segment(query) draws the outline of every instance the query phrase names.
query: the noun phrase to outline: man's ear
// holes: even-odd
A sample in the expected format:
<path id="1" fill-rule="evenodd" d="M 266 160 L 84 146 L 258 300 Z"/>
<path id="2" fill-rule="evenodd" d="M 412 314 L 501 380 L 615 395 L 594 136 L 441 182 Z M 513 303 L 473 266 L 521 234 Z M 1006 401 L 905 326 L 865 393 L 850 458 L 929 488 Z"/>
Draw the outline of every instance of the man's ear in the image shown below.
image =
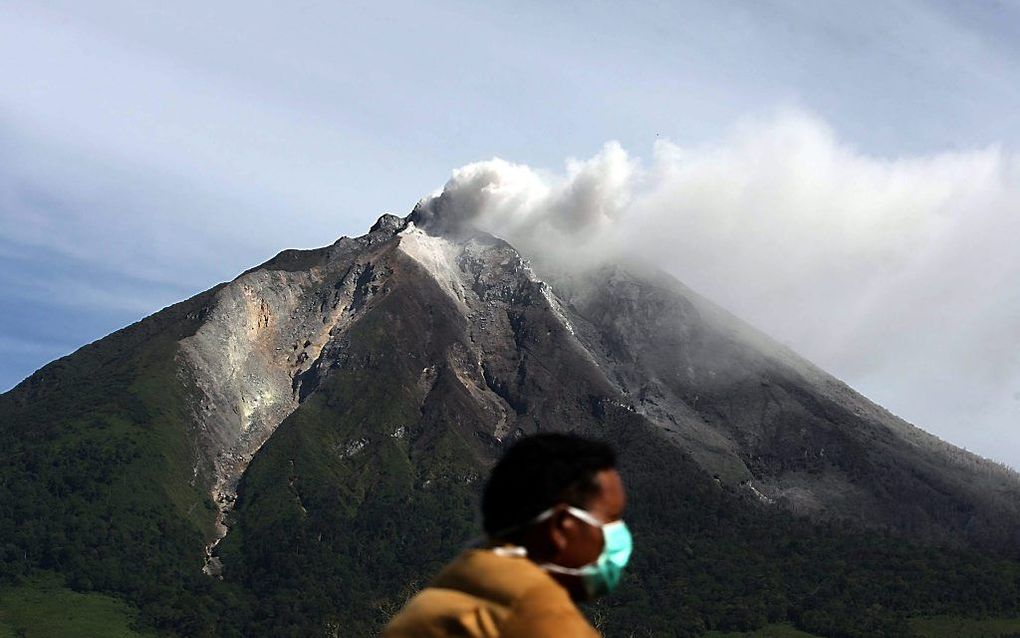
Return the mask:
<path id="1" fill-rule="evenodd" d="M 555 510 L 547 522 L 549 531 L 549 537 L 557 553 L 563 551 L 568 545 L 574 533 L 577 522 L 567 511 L 566 505 L 558 505 Z"/>

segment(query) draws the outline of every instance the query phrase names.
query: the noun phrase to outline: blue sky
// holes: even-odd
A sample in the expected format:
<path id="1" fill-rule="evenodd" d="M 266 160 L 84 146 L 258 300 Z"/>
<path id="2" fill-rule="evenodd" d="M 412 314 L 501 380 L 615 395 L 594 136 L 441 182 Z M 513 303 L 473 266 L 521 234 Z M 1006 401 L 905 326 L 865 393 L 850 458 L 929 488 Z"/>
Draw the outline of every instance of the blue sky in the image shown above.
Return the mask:
<path id="1" fill-rule="evenodd" d="M 0 2 L 0 172 L 0 389 L 9 388 L 46 362 L 259 263 L 284 248 L 326 245 L 342 235 L 360 235 L 384 210 L 404 214 L 421 197 L 444 185 L 454 168 L 497 156 L 529 167 L 546 180 L 565 179 L 567 158 L 605 158 L 604 144 L 615 140 L 638 168 L 633 187 L 642 206 L 615 219 L 614 237 L 653 218 L 665 232 L 651 250 L 668 269 L 916 424 L 986 455 L 1020 466 L 1020 364 L 1009 352 L 1020 333 L 1020 301 L 1012 290 L 1020 270 L 1003 233 L 1014 228 L 1020 134 L 1020 2 L 686 2 L 342 3 Z M 812 244 L 815 231 L 839 244 L 824 255 L 804 251 L 789 268 L 770 268 L 778 255 L 760 247 Z M 822 228 L 809 212 L 847 195 L 838 183 L 843 173 L 856 175 L 851 205 L 835 211 Z M 703 201 L 706 181 L 729 188 L 757 188 L 767 205 L 730 198 L 726 189 Z M 735 186 L 713 172 L 716 166 L 756 177 Z M 781 169 L 771 173 L 760 149 L 774 154 Z M 674 204 L 677 199 L 702 202 L 697 212 Z M 788 185 L 779 196 L 761 183 Z M 862 261 L 888 267 L 853 270 Z M 737 213 L 756 209 L 754 224 Z M 814 195 L 790 199 L 802 186 Z"/>

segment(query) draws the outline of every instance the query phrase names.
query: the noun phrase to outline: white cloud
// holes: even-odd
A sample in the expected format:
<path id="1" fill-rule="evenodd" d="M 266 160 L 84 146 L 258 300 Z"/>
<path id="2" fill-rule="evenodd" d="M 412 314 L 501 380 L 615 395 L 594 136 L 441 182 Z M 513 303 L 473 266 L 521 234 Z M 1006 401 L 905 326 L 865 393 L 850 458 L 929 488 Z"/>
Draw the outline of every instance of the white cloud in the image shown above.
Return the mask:
<path id="1" fill-rule="evenodd" d="M 440 195 L 422 203 L 423 210 L 464 219 L 507 239 L 534 257 L 551 256 L 583 264 L 621 256 L 650 259 L 908 419 L 953 441 L 1014 463 L 1020 462 L 1020 435 L 1011 431 L 1020 389 L 1020 360 L 1013 346 L 1020 335 L 1020 294 L 1013 292 L 1020 277 L 1020 253 L 1013 244 L 1020 233 L 1020 163 L 1000 148 L 889 158 L 868 156 L 843 143 L 825 122 L 803 111 L 741 122 L 722 141 L 688 148 L 664 140 L 655 145 L 651 159 L 642 163 L 613 142 L 588 161 L 569 160 L 564 174 L 548 174 L 495 158 L 458 169 Z"/>

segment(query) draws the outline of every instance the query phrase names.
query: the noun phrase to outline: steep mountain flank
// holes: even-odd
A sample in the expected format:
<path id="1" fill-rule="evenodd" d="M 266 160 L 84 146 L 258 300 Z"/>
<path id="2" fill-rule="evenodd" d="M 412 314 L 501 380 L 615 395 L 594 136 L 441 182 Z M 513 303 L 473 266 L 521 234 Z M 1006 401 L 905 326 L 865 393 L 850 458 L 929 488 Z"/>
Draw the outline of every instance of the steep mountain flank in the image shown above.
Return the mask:
<path id="1" fill-rule="evenodd" d="M 43 368 L 0 399 L 0 549 L 7 580 L 41 569 L 62 573 L 73 587 L 118 593 L 142 608 L 148 623 L 182 635 L 371 635 L 405 598 L 476 533 L 476 498 L 485 473 L 507 444 L 526 433 L 564 429 L 609 439 L 620 449 L 638 547 L 627 584 L 604 614 L 607 631 L 627 627 L 690 636 L 706 628 L 753 628 L 768 620 L 788 620 L 807 628 L 844 627 L 871 613 L 876 634 L 895 632 L 904 614 L 983 609 L 1013 610 L 1020 571 L 1009 559 L 1020 548 L 1020 484 L 1013 473 L 954 448 L 903 422 L 668 276 L 628 264 L 567 273 L 539 258 L 535 268 L 504 240 L 457 227 L 456 216 L 436 205 L 418 207 L 406 220 L 386 214 L 365 235 L 311 251 L 287 251 L 232 281 L 163 311 Z"/>
<path id="2" fill-rule="evenodd" d="M 948 445 L 878 407 L 836 379 L 667 276 L 637 267 L 611 266 L 580 276 L 565 276 L 554 286 L 574 314 L 574 324 L 591 326 L 582 332 L 589 350 L 598 354 L 601 367 L 641 413 L 665 429 L 680 448 L 694 457 L 702 467 L 725 482 L 739 482 L 766 503 L 820 519 L 849 519 L 866 526 L 887 526 L 906 533 L 947 541 L 963 539 L 989 547 L 1020 548 L 1020 499 L 1015 472 Z"/>

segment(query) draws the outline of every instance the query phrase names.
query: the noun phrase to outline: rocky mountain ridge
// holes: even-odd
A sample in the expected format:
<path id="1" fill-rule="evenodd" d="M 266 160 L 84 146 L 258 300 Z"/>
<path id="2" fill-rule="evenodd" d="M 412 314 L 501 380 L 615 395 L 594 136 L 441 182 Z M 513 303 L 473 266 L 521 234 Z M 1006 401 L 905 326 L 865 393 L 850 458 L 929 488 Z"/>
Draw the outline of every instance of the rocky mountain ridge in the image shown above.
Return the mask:
<path id="1" fill-rule="evenodd" d="M 406 218 L 384 214 L 367 234 L 313 250 L 289 250 L 231 280 L 49 364 L 0 399 L 0 496 L 10 508 L 0 511 L 0 577 L 40 569 L 66 574 L 77 588 L 119 592 L 143 610 L 152 625 L 183 635 L 370 635 L 396 606 L 476 533 L 477 495 L 487 469 L 516 437 L 539 431 L 576 431 L 616 445 L 631 495 L 630 514 L 642 547 L 609 625 L 698 633 L 699 628 L 754 628 L 773 617 L 830 633 L 824 617 L 854 627 L 861 614 L 876 614 L 887 635 L 899 620 L 874 605 L 927 614 L 969 608 L 977 599 L 1010 611 L 1020 591 L 1020 571 L 1000 557 L 1020 556 L 1020 485 L 1016 473 L 954 447 L 903 421 L 669 276 L 635 263 L 568 270 L 542 254 L 531 262 L 500 238 L 463 227 L 441 198 L 421 204 Z"/>
<path id="2" fill-rule="evenodd" d="M 662 437 L 723 483 L 743 486 L 761 501 L 812 516 L 841 518 L 951 538 L 975 523 L 961 517 L 951 522 L 926 511 L 911 511 L 907 521 L 899 514 L 917 500 L 896 501 L 905 484 L 929 496 L 952 490 L 969 502 L 990 503 L 1016 521 L 1020 507 L 1017 479 L 1011 472 L 942 442 L 879 408 L 819 369 L 665 275 L 635 266 L 609 266 L 583 273 L 558 272 L 545 282 L 512 246 L 488 235 L 430 227 L 430 218 L 414 213 L 406 219 L 384 215 L 367 235 L 314 251 L 288 251 L 221 288 L 196 334 L 181 341 L 181 354 L 203 395 L 197 412 L 202 454 L 196 465 L 213 476 L 212 496 L 219 507 L 219 537 L 248 463 L 279 425 L 335 369 L 355 364 L 346 353 L 349 329 L 390 291 L 392 278 L 410 266 L 434 283 L 453 306 L 466 338 L 444 361 L 470 399 L 475 432 L 495 442 L 540 428 L 533 404 L 555 393 L 549 386 L 530 392 L 514 385 L 526 363 L 505 353 L 522 351 L 520 335 L 529 329 L 513 306 L 525 297 L 533 312 L 543 312 L 545 330 L 557 332 L 556 347 L 570 350 L 604 401 L 614 401 L 655 424 Z M 896 485 L 868 484 L 877 447 L 910 463 Z M 437 380 L 435 364 L 423 366 L 418 382 L 426 393 Z M 976 486 L 974 472 L 984 477 Z"/>

